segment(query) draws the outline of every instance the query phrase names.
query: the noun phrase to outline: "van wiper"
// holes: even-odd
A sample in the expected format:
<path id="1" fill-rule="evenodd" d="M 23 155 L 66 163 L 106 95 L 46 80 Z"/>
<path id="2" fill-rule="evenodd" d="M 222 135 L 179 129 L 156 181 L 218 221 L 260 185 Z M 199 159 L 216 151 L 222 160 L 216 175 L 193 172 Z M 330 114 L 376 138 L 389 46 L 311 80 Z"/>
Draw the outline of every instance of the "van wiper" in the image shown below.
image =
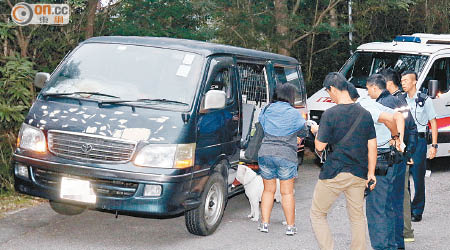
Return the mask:
<path id="1" fill-rule="evenodd" d="M 185 105 L 190 105 L 187 103 L 173 100 L 163 99 L 151 99 L 143 98 L 145 99 L 127 100 L 120 100 L 122 99 L 116 100 L 101 100 L 100 103 L 103 104 L 113 104 L 131 102 L 142 102 L 146 103 L 153 102 L 158 102 L 169 103 Z"/>
<path id="2" fill-rule="evenodd" d="M 74 94 L 78 95 L 85 94 L 101 96 L 116 98 L 120 98 L 119 97 L 112 95 L 102 93 L 98 92 L 94 92 L 78 91 L 79 92 L 61 93 L 43 93 L 43 96 L 46 97 L 53 96 L 51 97 L 65 96 L 74 95 Z"/>

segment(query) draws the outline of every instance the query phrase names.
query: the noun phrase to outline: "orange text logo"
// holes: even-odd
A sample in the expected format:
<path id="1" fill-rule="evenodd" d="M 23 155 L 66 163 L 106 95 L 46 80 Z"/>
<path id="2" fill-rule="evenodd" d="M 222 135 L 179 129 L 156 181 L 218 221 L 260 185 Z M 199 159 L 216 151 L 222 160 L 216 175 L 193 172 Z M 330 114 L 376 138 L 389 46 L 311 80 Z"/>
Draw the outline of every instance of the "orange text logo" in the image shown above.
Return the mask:
<path id="1" fill-rule="evenodd" d="M 39 24 L 54 25 L 61 25 L 69 23 L 70 13 L 70 9 L 69 5 L 65 4 L 30 4 L 22 2 L 17 4 L 12 8 L 11 13 L 12 20 L 19 25 Z"/>

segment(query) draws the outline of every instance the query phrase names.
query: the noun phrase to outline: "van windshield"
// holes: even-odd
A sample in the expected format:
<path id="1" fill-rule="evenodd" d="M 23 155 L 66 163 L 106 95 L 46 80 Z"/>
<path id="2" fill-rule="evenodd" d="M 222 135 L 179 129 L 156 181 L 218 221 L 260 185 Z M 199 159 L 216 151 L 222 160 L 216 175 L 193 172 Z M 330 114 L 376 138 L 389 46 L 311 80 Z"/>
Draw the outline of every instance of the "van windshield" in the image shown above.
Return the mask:
<path id="1" fill-rule="evenodd" d="M 406 70 L 414 70 L 419 77 L 429 56 L 383 52 L 356 52 L 345 64 L 340 71 L 345 77 L 357 87 L 365 88 L 367 77 L 372 74 L 377 73 L 386 68 L 391 68 L 400 73 Z"/>
<path id="2" fill-rule="evenodd" d="M 42 92 L 46 94 L 72 93 L 79 92 L 92 92 L 99 93 L 103 95 L 93 95 L 89 98 L 95 98 L 103 100 L 113 100 L 122 99 L 126 100 L 153 99 L 169 100 L 175 102 L 158 102 L 152 105 L 166 105 L 177 106 L 176 102 L 192 104 L 200 75 L 203 59 L 201 55 L 182 51 L 142 46 L 117 44 L 109 44 L 91 43 L 83 45 L 72 54 L 55 73 Z M 177 109 L 181 108 L 185 109 L 189 107 L 178 105 Z"/>

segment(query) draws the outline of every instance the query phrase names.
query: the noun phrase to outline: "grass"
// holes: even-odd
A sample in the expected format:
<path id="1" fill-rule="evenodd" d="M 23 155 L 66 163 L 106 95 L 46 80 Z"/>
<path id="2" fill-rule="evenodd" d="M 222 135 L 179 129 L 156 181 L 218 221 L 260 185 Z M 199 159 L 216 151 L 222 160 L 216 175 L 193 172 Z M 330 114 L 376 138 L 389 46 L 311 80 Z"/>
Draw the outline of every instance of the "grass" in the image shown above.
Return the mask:
<path id="1" fill-rule="evenodd" d="M 14 211 L 16 211 L 20 209 L 30 207 L 41 203 L 45 201 L 44 199 L 29 196 L 10 191 L 11 192 L 7 192 L 0 194 L 0 218 L 2 218 L 6 216 L 10 213 Z"/>

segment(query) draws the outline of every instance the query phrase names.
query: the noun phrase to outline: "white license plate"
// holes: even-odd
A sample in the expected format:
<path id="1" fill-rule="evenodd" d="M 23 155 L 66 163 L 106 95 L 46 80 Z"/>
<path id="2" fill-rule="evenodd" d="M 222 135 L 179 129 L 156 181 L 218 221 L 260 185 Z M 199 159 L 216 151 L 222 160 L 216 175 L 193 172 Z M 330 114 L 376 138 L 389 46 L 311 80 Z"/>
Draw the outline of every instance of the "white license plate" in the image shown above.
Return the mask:
<path id="1" fill-rule="evenodd" d="M 61 182 L 60 198 L 70 200 L 87 203 L 96 203 L 96 196 L 93 190 L 89 181 L 70 178 L 66 177 L 62 177 Z"/>

